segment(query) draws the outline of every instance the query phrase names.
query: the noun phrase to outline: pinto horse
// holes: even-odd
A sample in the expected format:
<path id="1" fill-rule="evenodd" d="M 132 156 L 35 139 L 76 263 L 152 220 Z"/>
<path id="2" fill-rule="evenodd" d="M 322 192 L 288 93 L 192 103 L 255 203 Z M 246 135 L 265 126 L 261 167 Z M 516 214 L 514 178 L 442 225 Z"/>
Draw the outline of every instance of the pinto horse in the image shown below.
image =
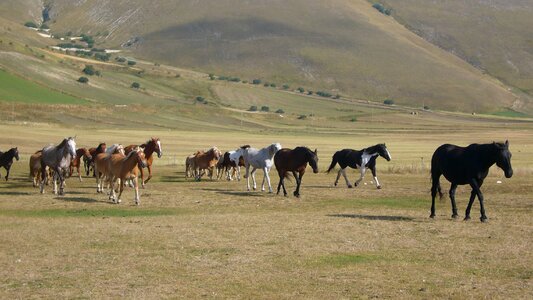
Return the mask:
<path id="1" fill-rule="evenodd" d="M 98 154 L 106 152 L 106 147 L 107 149 L 106 143 L 101 143 L 95 148 L 91 148 L 88 150 L 91 157 L 89 160 L 87 156 L 84 156 L 84 165 L 86 173 L 86 176 L 89 176 L 91 167 L 93 170 L 93 177 L 96 177 L 94 166 L 94 162 L 96 157 Z"/>
<path id="2" fill-rule="evenodd" d="M 235 176 L 240 182 L 240 167 L 244 165 L 244 161 L 241 154 L 235 158 L 236 151 L 229 151 L 224 153 L 224 154 L 219 160 L 216 167 L 218 172 L 217 179 L 221 179 L 225 173 L 226 175 L 226 180 L 231 181 Z M 234 159 L 231 158 L 233 154 Z"/>
<path id="3" fill-rule="evenodd" d="M 12 166 L 14 157 L 17 161 L 19 160 L 19 156 L 18 149 L 16 146 L 15 148 L 11 148 L 11 149 L 4 153 L 0 151 L 0 167 L 4 167 L 6 169 L 7 173 L 4 180 L 8 181 L 11 166 Z"/>
<path id="4" fill-rule="evenodd" d="M 60 184 L 59 191 L 59 195 L 64 195 L 65 175 L 69 168 L 72 160 L 76 158 L 76 144 L 74 138 L 70 137 L 65 139 L 57 146 L 51 145 L 43 148 L 41 158 L 41 175 L 40 192 L 44 194 L 44 186 L 47 181 L 47 167 L 53 171 L 53 190 L 54 194 L 57 194 L 57 181 L 59 180 Z"/>
<path id="5" fill-rule="evenodd" d="M 269 189 L 269 193 L 273 193 L 272 189 L 269 174 L 269 172 L 274 163 L 273 160 L 275 154 L 282 148 L 280 143 L 274 143 L 270 145 L 261 149 L 257 149 L 249 147 L 243 150 L 243 156 L 245 163 L 246 173 L 244 177 L 247 179 L 247 189 L 249 192 L 250 188 L 249 178 L 251 174 L 253 185 L 253 189 L 256 190 L 256 186 L 255 173 L 257 169 L 263 169 L 264 175 L 262 185 L 262 191 L 266 190 L 265 189 L 265 181 L 266 179 Z M 250 173 L 250 166 L 253 169 Z"/>
<path id="6" fill-rule="evenodd" d="M 282 186 L 283 188 L 284 196 L 287 196 L 287 192 L 284 184 L 284 180 L 288 175 L 288 171 L 291 171 L 297 182 L 297 187 L 293 194 L 297 197 L 300 197 L 300 189 L 302 178 L 305 173 L 308 162 L 312 168 L 314 173 L 318 173 L 318 161 L 317 150 L 313 151 L 306 147 L 297 147 L 293 150 L 284 148 L 277 152 L 274 158 L 274 163 L 278 172 L 280 179 L 277 190 L 278 195 Z"/>
<path id="7" fill-rule="evenodd" d="M 154 151 L 160 159 L 163 153 L 162 151 L 161 142 L 159 138 L 153 138 L 153 137 L 144 144 L 139 146 L 144 149 L 144 153 L 146 158 L 148 173 L 148 177 L 144 181 L 144 173 L 142 167 L 140 170 L 142 187 L 144 188 L 146 183 L 152 178 L 152 169 L 151 167 L 154 159 L 153 155 Z M 130 145 L 124 148 L 126 156 L 138 146 L 136 145 Z"/>
<path id="8" fill-rule="evenodd" d="M 92 157 L 89 151 L 85 148 L 78 148 L 76 151 L 76 155 L 75 159 L 72 160 L 71 163 L 69 171 L 69 177 L 71 177 L 73 173 L 74 169 L 76 169 L 78 174 L 79 181 L 81 182 L 82 178 L 80 170 L 81 163 L 81 159 L 83 156 L 84 161 L 87 160 L 92 160 Z"/>
<path id="9" fill-rule="evenodd" d="M 138 147 L 130 151 L 128 155 L 120 154 L 114 154 L 109 158 L 108 175 L 111 179 L 111 187 L 110 200 L 117 204 L 121 202 L 121 196 L 124 189 L 124 182 L 127 180 L 131 180 L 135 189 L 135 204 L 140 205 L 140 200 L 138 183 L 138 179 L 140 171 L 143 168 L 147 166 L 147 161 L 142 147 Z M 119 193 L 117 198 L 115 191 L 115 185 L 118 181 L 119 187 Z"/>
<path id="10" fill-rule="evenodd" d="M 360 170 L 360 178 L 353 184 L 357 187 L 363 179 L 367 168 L 369 168 L 372 172 L 377 189 L 382 189 L 376 174 L 376 160 L 379 155 L 388 161 L 392 160 L 390 154 L 385 144 L 378 144 L 358 151 L 351 149 L 345 149 L 338 151 L 333 155 L 331 164 L 327 171 L 328 174 L 335 166 L 338 163 L 341 168 L 337 175 L 334 185 L 337 186 L 339 179 L 342 173 L 348 187 L 349 188 L 353 188 L 347 177 L 345 169 L 348 167 Z"/>
<path id="11" fill-rule="evenodd" d="M 216 165 L 221 156 L 221 153 L 216 146 L 215 146 L 205 152 L 203 151 L 197 151 L 191 161 L 191 166 L 193 170 L 193 174 L 196 180 L 200 181 L 203 174 L 202 170 L 206 170 L 210 171 L 210 179 L 212 179 Z"/>
<path id="12" fill-rule="evenodd" d="M 490 167 L 495 164 L 503 170 L 506 178 L 511 178 L 513 174 L 513 170 L 511 164 L 511 153 L 509 149 L 509 141 L 504 143 L 478 144 L 472 144 L 466 147 L 461 147 L 449 144 L 444 144 L 437 148 L 432 157 L 431 168 L 431 177 L 432 181 L 431 194 L 432 195 L 431 218 L 435 218 L 435 198 L 438 191 L 440 198 L 443 196 L 439 180 L 442 174 L 452 184 L 449 193 L 452 206 L 452 218 L 458 217 L 455 199 L 455 192 L 458 185 L 462 185 L 469 184 L 472 189 L 470 199 L 465 214 L 464 220 L 470 220 L 470 210 L 477 195 L 480 204 L 481 222 L 487 221 L 483 202 L 484 198 L 480 189 L 488 173 Z"/>

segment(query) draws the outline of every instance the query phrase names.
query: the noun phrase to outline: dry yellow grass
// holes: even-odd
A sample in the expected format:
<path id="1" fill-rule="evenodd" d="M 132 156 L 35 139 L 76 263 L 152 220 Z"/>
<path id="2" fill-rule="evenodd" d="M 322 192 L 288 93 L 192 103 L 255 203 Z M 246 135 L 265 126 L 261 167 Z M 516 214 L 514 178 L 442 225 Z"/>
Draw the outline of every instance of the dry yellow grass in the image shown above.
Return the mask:
<path id="1" fill-rule="evenodd" d="M 27 155 L 48 142 L 58 142 L 60 137 L 73 134 L 73 129 L 48 126 L 24 126 L 3 124 L 2 129 L 6 135 L 0 147 L 3 151 L 9 145 L 18 145 L 22 153 L 21 161 L 15 163 L 11 182 L 0 182 L 0 298 L 109 298 L 113 297 L 144 298 L 177 297 L 184 298 L 475 298 L 532 298 L 533 259 L 531 250 L 532 234 L 531 173 L 525 171 L 533 167 L 533 139 L 529 130 L 503 126 L 490 134 L 480 130 L 421 134 L 415 129 L 390 135 L 385 129 L 347 135 L 267 133 L 263 136 L 251 133 L 107 130 L 101 129 L 88 131 L 76 128 L 79 146 L 91 146 L 101 141 L 128 143 L 141 142 L 154 135 L 162 137 L 164 157 L 156 160 L 155 177 L 141 193 L 141 207 L 134 207 L 132 189 L 125 190 L 122 205 L 112 205 L 104 195 L 96 195 L 94 179 L 85 177 L 82 183 L 73 178 L 67 180 L 66 197 L 55 197 L 47 188 L 47 194 L 40 195 L 27 178 Z M 264 145 L 278 140 L 286 147 L 305 145 L 319 149 L 321 174 L 305 174 L 301 199 L 245 191 L 245 182 L 208 181 L 196 182 L 184 180 L 182 159 L 192 151 L 215 144 L 226 151 L 246 142 L 256 146 Z M 429 177 L 426 169 L 408 171 L 424 157 L 426 164 L 435 146 L 443 142 L 465 144 L 469 141 L 491 141 L 494 137 L 511 139 L 514 168 L 525 170 L 508 181 L 496 168 L 491 172 L 484 187 L 489 223 L 483 224 L 476 218 L 469 222 L 452 221 L 449 200 L 438 202 L 436 220 L 429 219 Z M 394 161 L 378 160 L 378 175 L 384 188 L 378 191 L 366 177 L 366 184 L 354 189 L 332 186 L 335 174 L 323 174 L 334 151 L 346 147 L 358 147 L 386 141 Z M 460 212 L 463 216 L 469 192 L 466 187 L 460 187 L 457 195 Z M 278 180 L 274 169 L 271 173 L 273 185 L 277 186 Z M 473 217 L 480 215 L 477 201 L 473 209 Z M 348 175 L 352 181 L 357 177 L 352 170 Z M 478 125 L 486 129 L 496 125 Z M 385 124 L 391 130 L 395 125 Z"/>

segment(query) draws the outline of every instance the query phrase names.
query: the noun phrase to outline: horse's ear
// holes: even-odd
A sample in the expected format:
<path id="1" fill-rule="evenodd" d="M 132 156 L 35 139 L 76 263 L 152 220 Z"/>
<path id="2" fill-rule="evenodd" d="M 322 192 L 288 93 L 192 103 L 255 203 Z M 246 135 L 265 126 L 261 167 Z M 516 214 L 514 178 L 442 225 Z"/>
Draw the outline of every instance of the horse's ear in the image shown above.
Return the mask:
<path id="1" fill-rule="evenodd" d="M 505 142 L 506 147 L 507 146 L 509 146 L 509 141 L 507 139 Z"/>
<path id="2" fill-rule="evenodd" d="M 317 149 L 315 147 L 315 151 L 314 152 L 316 156 L 317 153 Z"/>

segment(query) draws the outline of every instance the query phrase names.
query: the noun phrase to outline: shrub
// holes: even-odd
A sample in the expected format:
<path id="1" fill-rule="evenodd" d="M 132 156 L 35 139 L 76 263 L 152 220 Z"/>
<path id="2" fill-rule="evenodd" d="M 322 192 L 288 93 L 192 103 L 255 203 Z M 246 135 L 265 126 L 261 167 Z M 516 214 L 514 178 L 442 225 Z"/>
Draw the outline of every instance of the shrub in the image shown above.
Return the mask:
<path id="1" fill-rule="evenodd" d="M 352 117 L 350 120 L 350 122 L 356 122 L 357 120 L 357 118 L 356 117 Z"/>
<path id="2" fill-rule="evenodd" d="M 248 80 L 243 80 L 242 82 L 243 84 L 247 84 L 248 82 Z"/>
<path id="3" fill-rule="evenodd" d="M 303 93 L 305 92 L 305 89 L 301 87 L 300 86 L 297 90 L 298 92 Z"/>
<path id="4" fill-rule="evenodd" d="M 262 81 L 259 79 L 253 79 L 252 83 L 255 85 L 257 85 L 261 84 Z"/>
<path id="5" fill-rule="evenodd" d="M 201 96 L 198 96 L 194 99 L 198 102 L 204 102 L 205 100 L 205 98 Z"/>
<path id="6" fill-rule="evenodd" d="M 127 64 L 130 66 L 132 66 L 136 65 L 136 61 L 128 60 Z"/>
<path id="7" fill-rule="evenodd" d="M 309 90 L 307 93 L 307 95 L 313 95 L 313 91 Z"/>
<path id="8" fill-rule="evenodd" d="M 284 90 L 287 90 L 291 87 L 287 84 L 285 84 L 282 86 Z"/>
<path id="9" fill-rule="evenodd" d="M 262 106 L 261 109 L 262 112 L 269 112 L 270 110 L 268 106 Z"/>
<path id="10" fill-rule="evenodd" d="M 394 100 L 390 99 L 387 99 L 382 102 L 386 105 L 392 105 L 394 104 Z"/>
<path id="11" fill-rule="evenodd" d="M 270 87 L 275 88 L 276 88 L 277 85 L 275 83 L 271 83 L 270 86 Z"/>
<path id="12" fill-rule="evenodd" d="M 97 70 L 97 72 L 96 70 L 94 74 L 97 76 L 101 76 L 101 72 Z"/>
<path id="13" fill-rule="evenodd" d="M 81 37 L 82 37 L 81 40 L 87 43 L 87 44 L 89 48 L 92 48 L 95 42 L 93 38 L 92 37 L 88 35 L 82 34 Z"/>
<path id="14" fill-rule="evenodd" d="M 117 62 L 122 63 L 126 62 L 128 60 L 126 58 L 122 57 L 118 57 L 116 58 Z"/>
<path id="15" fill-rule="evenodd" d="M 251 107 L 247 110 L 250 111 L 254 112 L 258 110 L 257 107 L 258 106 L 252 105 L 254 106 L 249 106 Z"/>
<path id="16" fill-rule="evenodd" d="M 303 120 L 307 118 L 307 116 L 302 114 L 303 115 L 299 115 L 298 118 L 299 120 Z"/>
<path id="17" fill-rule="evenodd" d="M 103 61 L 109 61 L 109 60 L 111 56 L 111 54 L 105 53 L 96 52 L 94 55 L 95 59 Z"/>
<path id="18" fill-rule="evenodd" d="M 371 6 L 383 14 L 388 15 L 390 15 L 392 11 L 390 8 L 385 8 L 385 6 L 379 3 L 375 3 L 375 4 Z"/>
<path id="19" fill-rule="evenodd" d="M 264 87 L 269 87 L 270 85 L 270 83 L 266 82 L 265 84 L 264 82 Z"/>
<path id="20" fill-rule="evenodd" d="M 25 23 L 24 26 L 31 28 L 38 28 L 37 24 L 33 23 L 35 22 L 29 21 Z"/>
<path id="21" fill-rule="evenodd" d="M 80 77 L 77 81 L 81 83 L 88 83 L 89 81 L 90 80 L 86 77 L 82 77 L 84 76 Z"/>
<path id="22" fill-rule="evenodd" d="M 84 69 L 81 71 L 85 74 L 91 76 L 95 75 L 95 71 L 94 66 L 90 65 L 86 65 Z"/>
<path id="23" fill-rule="evenodd" d="M 81 49 L 85 48 L 81 45 L 70 43 L 60 43 L 56 45 L 61 48 L 73 48 Z"/>
<path id="24" fill-rule="evenodd" d="M 280 114 L 284 114 L 285 113 L 283 109 L 279 108 L 281 109 L 276 110 L 276 113 Z"/>
<path id="25" fill-rule="evenodd" d="M 131 88 L 139 89 L 140 88 L 140 84 L 138 82 L 134 82 L 131 84 Z"/>
<path id="26" fill-rule="evenodd" d="M 317 93 L 316 91 L 316 94 L 322 97 L 328 97 L 328 98 L 332 96 L 329 92 L 322 91 L 318 91 Z"/>
<path id="27" fill-rule="evenodd" d="M 424 105 L 423 108 L 425 110 L 430 110 L 430 107 L 426 105 Z"/>
<path id="28" fill-rule="evenodd" d="M 209 74 L 209 79 L 211 80 L 215 80 L 216 78 L 214 74 Z"/>
<path id="29" fill-rule="evenodd" d="M 234 78 L 230 78 L 229 81 L 234 82 L 240 82 L 241 81 L 240 78 L 236 77 L 232 77 Z"/>
<path id="30" fill-rule="evenodd" d="M 219 75 L 218 80 L 228 80 L 229 77 L 225 76 L 220 76 Z"/>
<path id="31" fill-rule="evenodd" d="M 181 74 L 177 74 L 176 73 L 175 78 L 180 78 L 181 76 Z"/>

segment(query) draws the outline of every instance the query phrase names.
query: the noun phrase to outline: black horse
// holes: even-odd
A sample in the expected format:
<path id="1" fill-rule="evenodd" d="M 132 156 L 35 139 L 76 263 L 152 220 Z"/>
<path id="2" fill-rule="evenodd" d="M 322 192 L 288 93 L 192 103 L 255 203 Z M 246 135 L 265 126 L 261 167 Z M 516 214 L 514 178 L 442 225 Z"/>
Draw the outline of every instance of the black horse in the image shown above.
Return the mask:
<path id="1" fill-rule="evenodd" d="M 19 159 L 19 155 L 17 146 L 4 153 L 0 151 L 0 167 L 4 167 L 6 169 L 7 173 L 4 180 L 8 181 L 11 166 L 12 166 L 13 162 L 13 158 L 16 158 L 17 162 Z"/>
<path id="2" fill-rule="evenodd" d="M 345 170 L 346 167 L 350 167 L 355 169 L 359 169 L 361 176 L 354 184 L 356 187 L 363 179 L 367 168 L 369 168 L 373 174 L 377 189 L 381 189 L 381 186 L 376 175 L 376 160 L 379 155 L 388 161 L 392 160 L 390 154 L 385 144 L 378 144 L 358 151 L 351 149 L 345 149 L 336 152 L 333 156 L 331 164 L 327 172 L 329 173 L 335 166 L 338 163 L 341 168 L 338 173 L 334 184 L 337 186 L 341 173 L 344 177 L 348 188 L 352 188 L 352 186 L 347 178 Z"/>
<path id="3" fill-rule="evenodd" d="M 439 179 L 442 174 L 452 184 L 449 193 L 452 206 L 452 218 L 458 217 L 455 199 L 455 192 L 458 185 L 462 185 L 469 184 L 472 188 L 470 199 L 465 214 L 464 220 L 470 220 L 470 211 L 477 194 L 480 203 L 481 221 L 485 222 L 487 219 L 485 212 L 483 200 L 483 195 L 480 189 L 488 173 L 490 167 L 495 164 L 503 170 L 506 178 L 512 177 L 513 173 L 511 162 L 511 158 L 512 154 L 509 150 L 509 141 L 504 143 L 478 144 L 472 144 L 467 147 L 461 147 L 449 144 L 444 144 L 437 148 L 432 157 L 431 172 L 432 185 L 431 190 L 432 197 L 431 218 L 435 218 L 435 198 L 438 191 L 440 197 L 444 196 L 441 190 Z"/>
<path id="4" fill-rule="evenodd" d="M 274 162 L 280 178 L 277 190 L 278 195 L 282 186 L 283 188 L 284 196 L 287 196 L 287 192 L 284 184 L 284 180 L 287 176 L 289 171 L 291 171 L 297 182 L 297 187 L 293 194 L 297 197 L 301 196 L 299 194 L 302 178 L 305 173 L 308 162 L 312 168 L 314 173 L 318 173 L 318 161 L 317 150 L 313 151 L 306 147 L 297 147 L 293 150 L 284 148 L 277 152 L 274 158 Z"/>

